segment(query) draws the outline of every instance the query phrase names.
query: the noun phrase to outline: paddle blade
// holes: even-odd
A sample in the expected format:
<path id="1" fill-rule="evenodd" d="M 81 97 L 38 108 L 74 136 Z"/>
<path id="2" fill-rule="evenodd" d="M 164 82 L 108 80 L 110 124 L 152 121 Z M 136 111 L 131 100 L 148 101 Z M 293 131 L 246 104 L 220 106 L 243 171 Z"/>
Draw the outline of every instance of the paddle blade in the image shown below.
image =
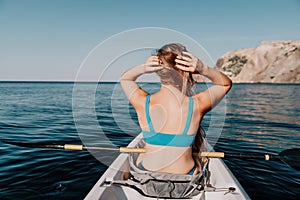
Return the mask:
<path id="1" fill-rule="evenodd" d="M 57 144 L 41 143 L 37 143 L 21 142 L 17 142 L 6 140 L 1 140 L 1 142 L 12 145 L 14 145 L 22 147 L 39 148 L 49 148 L 60 149 L 64 149 L 64 145 Z"/>
<path id="2" fill-rule="evenodd" d="M 288 149 L 283 151 L 278 155 L 282 158 L 279 158 L 285 163 L 289 165 L 293 168 L 297 170 L 300 170 L 300 148 L 296 148 L 292 149 Z"/>

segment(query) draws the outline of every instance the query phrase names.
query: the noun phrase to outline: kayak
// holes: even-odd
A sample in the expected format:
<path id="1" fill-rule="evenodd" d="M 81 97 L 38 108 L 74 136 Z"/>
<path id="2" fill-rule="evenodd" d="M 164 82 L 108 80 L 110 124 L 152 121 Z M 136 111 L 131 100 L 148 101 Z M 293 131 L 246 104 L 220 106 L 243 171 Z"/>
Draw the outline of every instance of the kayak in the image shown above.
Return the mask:
<path id="1" fill-rule="evenodd" d="M 114 161 L 100 178 L 90 191 L 85 198 L 85 200 L 94 200 L 98 199 L 105 200 L 153 200 L 158 198 L 146 197 L 134 189 L 130 187 L 123 186 L 111 184 L 107 183 L 114 180 L 123 180 L 124 174 L 129 171 L 129 154 L 125 153 L 121 153 Z M 210 182 L 209 186 L 204 188 L 203 192 L 198 195 L 193 197 L 192 199 L 196 199 L 215 200 L 215 199 L 222 200 L 222 199 L 239 200 L 250 199 L 246 192 L 222 160 L 218 158 L 210 158 L 208 169 L 210 173 Z M 141 133 L 127 146 L 130 147 L 138 147 L 143 138 Z M 208 143 L 206 145 L 208 149 L 212 149 Z"/>

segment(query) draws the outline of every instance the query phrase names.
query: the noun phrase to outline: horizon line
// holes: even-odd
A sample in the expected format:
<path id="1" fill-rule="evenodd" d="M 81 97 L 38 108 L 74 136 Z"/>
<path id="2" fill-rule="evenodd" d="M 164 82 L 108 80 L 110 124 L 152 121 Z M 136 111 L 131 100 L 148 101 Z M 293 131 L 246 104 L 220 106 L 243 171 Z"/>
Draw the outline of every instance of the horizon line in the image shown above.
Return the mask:
<path id="1" fill-rule="evenodd" d="M 95 83 L 100 84 L 98 83 L 103 83 L 107 84 L 112 83 L 120 83 L 120 81 L 80 81 L 62 80 L 0 80 L 0 83 L 91 83 L 89 84 Z M 233 84 L 263 84 L 286 85 L 300 85 L 300 83 L 280 83 L 262 82 L 251 82 L 253 83 L 245 82 L 233 82 Z M 160 81 L 137 81 L 137 83 L 160 83 Z M 211 84 L 211 82 L 196 82 L 199 84 Z"/>

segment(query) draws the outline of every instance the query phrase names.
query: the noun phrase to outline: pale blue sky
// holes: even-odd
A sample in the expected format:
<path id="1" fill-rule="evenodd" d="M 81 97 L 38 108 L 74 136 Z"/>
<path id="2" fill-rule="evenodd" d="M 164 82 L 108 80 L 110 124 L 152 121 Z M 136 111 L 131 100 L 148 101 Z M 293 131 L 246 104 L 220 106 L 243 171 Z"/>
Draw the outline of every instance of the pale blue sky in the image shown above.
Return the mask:
<path id="1" fill-rule="evenodd" d="M 263 40 L 293 40 L 300 39 L 300 0 L 292 0 L 197 0 L 192 1 L 160 0 L 145 1 L 133 0 L 120 1 L 112 0 L 107 1 L 73 0 L 0 0 L 0 80 L 74 80 L 79 67 L 90 51 L 100 43 L 111 36 L 130 29 L 146 27 L 160 27 L 175 30 L 183 33 L 194 39 L 203 46 L 215 61 L 227 51 L 243 48 L 256 47 Z M 106 77 L 114 82 L 117 76 Z M 115 68 L 115 75 L 121 73 Z M 118 48 L 117 44 L 111 49 Z M 99 64 L 102 58 L 99 57 Z"/>

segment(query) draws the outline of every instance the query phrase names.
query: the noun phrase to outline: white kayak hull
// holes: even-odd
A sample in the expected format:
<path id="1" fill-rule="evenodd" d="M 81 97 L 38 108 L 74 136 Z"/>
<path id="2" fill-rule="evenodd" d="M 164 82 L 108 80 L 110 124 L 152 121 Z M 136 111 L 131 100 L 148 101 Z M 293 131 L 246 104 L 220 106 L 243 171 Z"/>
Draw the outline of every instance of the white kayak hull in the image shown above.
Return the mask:
<path id="1" fill-rule="evenodd" d="M 110 186 L 104 183 L 105 181 L 122 180 L 124 176 L 124 173 L 129 171 L 129 154 L 121 153 L 101 177 L 88 194 L 84 200 L 99 200 L 97 199 L 106 200 L 145 200 L 158 199 L 154 198 L 146 197 L 141 194 L 133 189 L 125 186 Z M 209 170 L 211 172 L 210 181 L 211 185 L 217 190 L 213 191 L 211 190 L 203 192 L 196 196 L 191 199 L 220 200 L 224 200 L 228 199 L 233 200 L 239 200 L 250 199 L 249 197 L 237 180 L 221 159 L 215 158 L 210 159 Z M 140 133 L 127 147 L 136 147 L 140 143 L 142 139 L 142 135 Z M 234 192 L 227 193 L 227 189 L 230 187 L 236 188 Z"/>

